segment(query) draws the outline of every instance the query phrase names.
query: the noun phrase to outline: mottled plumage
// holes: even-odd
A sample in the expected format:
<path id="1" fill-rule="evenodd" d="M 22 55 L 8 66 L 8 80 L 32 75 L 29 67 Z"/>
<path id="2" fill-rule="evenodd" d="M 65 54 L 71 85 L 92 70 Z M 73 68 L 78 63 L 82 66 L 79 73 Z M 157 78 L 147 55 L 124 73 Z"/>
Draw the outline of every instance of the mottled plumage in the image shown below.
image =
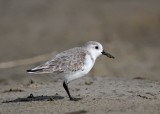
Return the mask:
<path id="1" fill-rule="evenodd" d="M 78 47 L 67 50 L 58 54 L 52 58 L 52 59 L 45 63 L 35 68 L 26 71 L 29 73 L 41 74 L 44 73 L 51 73 L 62 76 L 64 78 L 64 82 L 63 85 L 71 101 L 72 100 L 76 100 L 72 97 L 71 96 L 68 87 L 69 86 L 67 86 L 70 81 L 77 79 L 84 76 L 90 71 L 94 64 L 97 57 L 101 55 L 105 55 L 110 58 L 114 58 L 113 56 L 108 53 L 106 53 L 103 49 L 102 45 L 100 43 L 93 41 L 89 41 L 81 47 Z"/>
<path id="2" fill-rule="evenodd" d="M 83 66 L 85 61 L 85 58 L 87 54 L 90 55 L 90 53 L 88 51 L 81 47 L 76 47 L 60 53 L 58 54 L 49 61 L 44 64 L 37 67 L 31 70 L 35 71 L 34 70 L 36 71 L 33 73 L 58 73 L 56 74 L 62 73 L 71 74 L 69 73 L 75 72 L 82 69 Z"/>

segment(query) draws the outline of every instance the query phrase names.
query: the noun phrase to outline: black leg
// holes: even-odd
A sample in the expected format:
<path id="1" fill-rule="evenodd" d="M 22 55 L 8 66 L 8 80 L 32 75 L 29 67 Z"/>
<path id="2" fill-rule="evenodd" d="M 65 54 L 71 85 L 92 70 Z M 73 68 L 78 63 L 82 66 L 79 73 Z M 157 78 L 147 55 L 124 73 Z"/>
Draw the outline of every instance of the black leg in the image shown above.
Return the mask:
<path id="1" fill-rule="evenodd" d="M 63 84 L 63 86 L 67 93 L 71 101 L 77 101 L 81 99 L 82 98 L 73 98 L 70 94 L 67 83 L 64 81 Z"/>
<path id="2" fill-rule="evenodd" d="M 73 99 L 70 94 L 68 87 L 68 86 L 64 80 L 63 85 L 63 86 L 67 93 L 71 101 Z"/>

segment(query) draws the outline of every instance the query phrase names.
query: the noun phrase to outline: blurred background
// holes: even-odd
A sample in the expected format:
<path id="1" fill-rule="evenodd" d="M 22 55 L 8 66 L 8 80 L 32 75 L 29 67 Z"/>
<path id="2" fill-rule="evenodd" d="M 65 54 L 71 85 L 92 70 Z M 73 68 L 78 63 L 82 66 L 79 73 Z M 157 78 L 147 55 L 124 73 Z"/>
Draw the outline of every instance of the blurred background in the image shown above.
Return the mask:
<path id="1" fill-rule="evenodd" d="M 89 75 L 94 76 L 110 76 L 117 77 L 140 78 L 155 80 L 160 80 L 160 29 L 160 0 L 0 0 L 0 68 L 0 84 L 7 84 L 16 82 L 21 83 L 26 83 L 26 79 L 29 80 L 26 70 L 34 67 L 44 62 L 48 59 L 52 57 L 50 53 L 55 52 L 60 52 L 76 46 L 80 46 L 84 43 L 91 40 L 100 42 L 108 52 L 117 57 L 113 60 L 105 57 L 100 57 L 96 62 L 96 64 Z M 31 58 L 47 54 L 47 56 L 37 62 Z M 44 76 L 32 76 L 38 80 L 47 80 L 48 77 Z M 24 64 L 16 64 L 17 60 L 26 61 Z M 11 61 L 16 63 L 12 66 L 7 66 Z M 33 62 L 27 61 L 29 57 Z M 6 67 L 2 67 L 6 65 Z"/>

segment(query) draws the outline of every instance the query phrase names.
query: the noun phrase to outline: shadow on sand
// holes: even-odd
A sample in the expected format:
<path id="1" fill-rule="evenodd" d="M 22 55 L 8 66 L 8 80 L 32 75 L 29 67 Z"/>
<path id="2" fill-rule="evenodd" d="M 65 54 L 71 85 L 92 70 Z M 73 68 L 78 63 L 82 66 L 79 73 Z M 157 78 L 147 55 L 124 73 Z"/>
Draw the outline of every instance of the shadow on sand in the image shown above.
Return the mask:
<path id="1" fill-rule="evenodd" d="M 14 99 L 15 100 L 5 101 L 1 102 L 4 103 L 11 103 L 24 102 L 38 101 L 52 101 L 57 100 L 64 99 L 64 97 L 58 95 L 50 96 L 42 96 L 44 95 L 40 96 L 33 96 L 33 94 L 31 94 L 27 97 Z"/>

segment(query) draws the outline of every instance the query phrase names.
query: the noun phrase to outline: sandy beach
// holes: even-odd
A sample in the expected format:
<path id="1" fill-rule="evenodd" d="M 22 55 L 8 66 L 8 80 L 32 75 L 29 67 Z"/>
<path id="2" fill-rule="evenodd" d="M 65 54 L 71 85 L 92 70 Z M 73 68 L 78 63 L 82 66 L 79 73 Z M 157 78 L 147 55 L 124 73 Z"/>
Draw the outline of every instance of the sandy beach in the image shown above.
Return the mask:
<path id="1" fill-rule="evenodd" d="M 18 85 L 13 87 L 9 86 L 5 88 L 1 86 L 0 97 L 0 110 L 1 114 L 31 114 L 29 113 L 36 114 L 45 114 L 43 113 L 52 114 L 84 114 L 82 113 L 91 114 L 122 114 L 152 114 L 150 113 L 156 114 L 160 114 L 160 93 L 159 89 L 160 87 L 160 83 L 142 79 L 128 79 L 124 78 L 102 77 L 86 77 L 75 81 L 69 85 L 71 92 L 72 96 L 79 98 L 83 98 L 78 101 L 70 101 L 66 93 L 63 88 L 61 80 L 54 81 L 53 83 L 49 82 L 39 84 L 34 82 L 26 85 Z"/>
<path id="2" fill-rule="evenodd" d="M 72 0 L 16 0 L 0 0 L 0 114 L 84 114 L 160 114 L 160 45 L 160 0 L 82 0 L 78 1 Z M 106 51 L 115 56 L 115 59 L 111 59 L 104 57 L 99 57 L 90 73 L 84 78 L 70 82 L 69 87 L 72 95 L 82 99 L 78 101 L 70 101 L 62 85 L 62 81 L 57 77 L 48 74 L 38 75 L 27 74 L 25 70 L 33 68 L 43 63 L 51 58 L 57 53 L 75 47 L 80 46 L 88 41 L 97 41 L 101 43 Z"/>

